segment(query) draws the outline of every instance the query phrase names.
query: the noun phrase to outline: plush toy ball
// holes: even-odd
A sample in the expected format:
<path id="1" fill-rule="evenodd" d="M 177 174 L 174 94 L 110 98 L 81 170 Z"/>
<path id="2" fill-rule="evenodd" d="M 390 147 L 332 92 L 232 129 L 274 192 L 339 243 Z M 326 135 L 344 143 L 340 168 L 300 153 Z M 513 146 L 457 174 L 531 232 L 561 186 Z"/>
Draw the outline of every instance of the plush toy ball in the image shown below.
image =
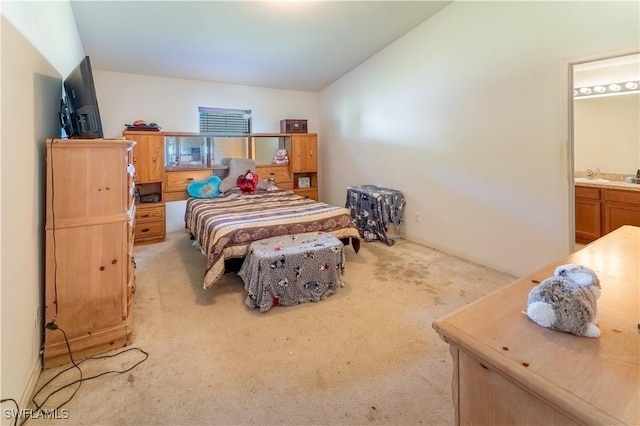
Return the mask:
<path id="1" fill-rule="evenodd" d="M 255 190 L 259 181 L 258 175 L 250 170 L 248 170 L 245 174 L 238 177 L 237 182 L 237 186 L 243 193 L 247 194 L 251 194 L 255 193 Z"/>

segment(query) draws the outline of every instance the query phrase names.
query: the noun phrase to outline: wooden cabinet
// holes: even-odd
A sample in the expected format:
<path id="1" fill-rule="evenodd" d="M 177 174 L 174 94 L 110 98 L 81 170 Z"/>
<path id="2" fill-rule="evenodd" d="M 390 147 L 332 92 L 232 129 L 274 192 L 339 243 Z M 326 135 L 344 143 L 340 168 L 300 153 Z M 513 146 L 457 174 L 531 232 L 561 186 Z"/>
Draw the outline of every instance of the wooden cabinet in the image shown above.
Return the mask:
<path id="1" fill-rule="evenodd" d="M 135 180 L 138 200 L 138 211 L 136 223 L 145 226 L 135 231 L 135 240 L 136 244 L 156 242 L 164 240 L 166 236 L 165 227 L 165 207 L 162 195 L 162 184 L 164 176 L 164 133 L 152 131 L 127 131 L 123 133 L 126 138 L 135 142 L 132 155 L 132 160 L 135 170 Z M 146 201 L 150 199 L 155 201 Z"/>
<path id="2" fill-rule="evenodd" d="M 127 345 L 131 342 L 131 299 L 135 286 L 133 251 L 133 228 L 135 216 L 133 168 L 130 167 L 132 142 L 123 140 L 75 139 L 71 140 L 49 139 L 46 144 L 45 309 L 45 324 L 54 324 L 65 332 L 75 360 Z M 46 368 L 71 362 L 62 331 L 47 329 L 45 339 L 43 363 Z"/>
<path id="3" fill-rule="evenodd" d="M 580 243 L 589 243 L 606 234 L 624 225 L 640 226 L 640 191 L 628 189 L 616 189 L 600 187 L 575 185 L 575 229 L 576 241 Z"/>
<path id="4" fill-rule="evenodd" d="M 291 171 L 294 173 L 317 172 L 318 161 L 317 152 L 317 134 L 291 134 L 291 154 L 290 158 L 291 166 Z"/>
<path id="5" fill-rule="evenodd" d="M 585 244 L 590 242 L 602 236 L 602 215 L 601 190 L 600 188 L 581 186 L 575 186 L 575 237 L 577 242 Z"/>
<path id="6" fill-rule="evenodd" d="M 125 138 L 135 141 L 136 143 L 133 149 L 133 164 L 135 168 L 135 183 L 140 184 L 158 182 L 162 182 L 164 171 L 164 134 L 161 132 L 125 131 L 124 134 Z"/>
<path id="7" fill-rule="evenodd" d="M 317 200 L 318 198 L 318 178 L 317 174 L 318 168 L 318 157 L 317 134 L 313 133 L 305 134 L 291 134 L 289 151 L 290 153 L 290 167 L 294 190 L 296 193 Z M 308 187 L 301 185 L 307 180 L 309 184 Z"/>
<path id="8" fill-rule="evenodd" d="M 640 358 L 638 354 L 638 306 L 640 274 L 640 227 L 624 226 L 597 240 L 589 246 L 557 261 L 433 323 L 433 327 L 449 345 L 453 360 L 453 396 L 456 424 L 503 425 L 589 425 L 640 425 Z M 600 279 L 603 293 L 597 302 L 602 334 L 597 338 L 580 337 L 539 326 L 523 314 L 529 292 L 534 285 L 551 276 L 557 266 L 569 263 L 582 264 L 593 268 Z"/>
<path id="9" fill-rule="evenodd" d="M 640 191 L 617 190 L 613 189 L 606 189 L 604 193 L 604 233 L 608 233 L 624 225 L 629 225 L 640 226 Z"/>

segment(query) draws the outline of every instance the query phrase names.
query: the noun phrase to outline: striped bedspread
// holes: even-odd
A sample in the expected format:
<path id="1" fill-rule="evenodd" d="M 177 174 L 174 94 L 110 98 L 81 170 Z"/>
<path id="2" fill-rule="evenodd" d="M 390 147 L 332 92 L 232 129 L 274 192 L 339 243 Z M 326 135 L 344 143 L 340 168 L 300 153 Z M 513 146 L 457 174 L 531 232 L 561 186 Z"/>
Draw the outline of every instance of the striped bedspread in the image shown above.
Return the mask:
<path id="1" fill-rule="evenodd" d="M 186 206 L 185 225 L 198 242 L 203 253 L 207 258 L 207 267 L 204 277 L 204 289 L 210 288 L 223 275 L 226 259 L 244 257 L 251 242 L 275 236 L 321 231 L 328 232 L 340 239 L 351 239 L 351 243 L 356 253 L 359 248 L 359 233 L 347 209 L 304 198 L 295 194 L 291 191 L 278 191 L 249 195 L 233 194 L 223 198 L 205 199 L 188 198 Z"/>

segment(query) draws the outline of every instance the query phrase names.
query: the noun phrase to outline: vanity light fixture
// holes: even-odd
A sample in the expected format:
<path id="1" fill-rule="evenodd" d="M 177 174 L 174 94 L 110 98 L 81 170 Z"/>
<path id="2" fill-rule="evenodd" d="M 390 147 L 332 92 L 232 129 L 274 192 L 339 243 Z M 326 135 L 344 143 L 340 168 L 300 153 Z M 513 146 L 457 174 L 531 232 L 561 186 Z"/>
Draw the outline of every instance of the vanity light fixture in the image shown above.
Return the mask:
<path id="1" fill-rule="evenodd" d="M 597 97 L 628 94 L 633 93 L 640 93 L 640 80 L 626 82 L 614 83 L 603 85 L 587 86 L 573 89 L 573 95 L 574 99 Z"/>

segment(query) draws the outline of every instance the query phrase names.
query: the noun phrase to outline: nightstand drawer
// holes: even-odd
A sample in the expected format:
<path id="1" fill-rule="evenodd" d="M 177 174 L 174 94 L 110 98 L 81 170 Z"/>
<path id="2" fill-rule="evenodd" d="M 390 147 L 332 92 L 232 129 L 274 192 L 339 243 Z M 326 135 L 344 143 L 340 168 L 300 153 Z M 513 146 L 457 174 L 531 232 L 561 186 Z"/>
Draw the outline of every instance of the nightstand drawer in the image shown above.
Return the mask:
<path id="1" fill-rule="evenodd" d="M 297 189 L 294 191 L 296 195 L 299 195 L 306 198 L 312 199 L 317 201 L 318 199 L 318 190 L 316 189 L 310 188 L 312 189 Z"/>
<path id="2" fill-rule="evenodd" d="M 256 167 L 256 172 L 260 179 L 265 179 L 272 178 L 280 189 L 291 189 L 293 188 L 291 177 L 289 173 L 288 165 L 260 165 Z"/>
<path id="3" fill-rule="evenodd" d="M 155 239 L 161 237 L 163 240 L 165 236 L 165 224 L 164 219 L 163 221 L 144 223 L 137 224 L 135 228 L 135 239 L 136 243 L 152 238 Z"/>
<path id="4" fill-rule="evenodd" d="M 151 204 L 139 203 L 136 209 L 135 220 L 137 224 L 146 222 L 155 221 L 164 221 L 165 215 L 165 208 L 164 203 L 158 204 L 157 203 Z"/>

